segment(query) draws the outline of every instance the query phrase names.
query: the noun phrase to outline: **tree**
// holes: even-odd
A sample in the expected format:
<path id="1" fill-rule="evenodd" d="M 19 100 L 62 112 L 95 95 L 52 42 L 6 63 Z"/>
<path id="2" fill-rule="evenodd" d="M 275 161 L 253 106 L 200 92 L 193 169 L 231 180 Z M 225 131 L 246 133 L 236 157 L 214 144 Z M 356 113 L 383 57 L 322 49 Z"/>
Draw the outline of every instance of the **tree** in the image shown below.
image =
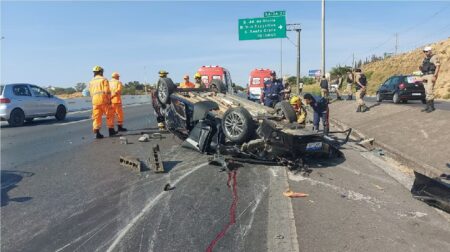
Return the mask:
<path id="1" fill-rule="evenodd" d="M 335 66 L 337 67 L 333 67 L 330 71 L 330 74 L 332 79 L 336 78 L 338 75 L 345 76 L 347 72 L 348 71 L 352 71 L 352 67 L 350 66 Z"/>
<path id="2" fill-rule="evenodd" d="M 84 83 L 78 83 L 75 85 L 75 89 L 77 92 L 81 92 L 82 91 L 86 88 L 86 84 Z"/>

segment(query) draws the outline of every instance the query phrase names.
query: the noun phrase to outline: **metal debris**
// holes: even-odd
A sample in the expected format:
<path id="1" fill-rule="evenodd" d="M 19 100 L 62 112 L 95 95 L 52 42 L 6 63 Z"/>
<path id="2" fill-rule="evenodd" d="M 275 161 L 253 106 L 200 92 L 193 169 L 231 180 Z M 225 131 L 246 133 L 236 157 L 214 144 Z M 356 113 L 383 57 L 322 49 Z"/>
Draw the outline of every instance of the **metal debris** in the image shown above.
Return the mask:
<path id="1" fill-rule="evenodd" d="M 176 188 L 172 186 L 168 183 L 164 186 L 164 191 L 168 191 L 173 190 Z"/>
<path id="2" fill-rule="evenodd" d="M 151 151 L 149 159 L 149 163 L 150 167 L 153 167 L 155 173 L 163 173 L 165 172 L 162 160 L 160 153 L 160 149 L 158 144 L 155 145 L 155 146 L 151 148 Z"/>
<path id="3" fill-rule="evenodd" d="M 208 160 L 209 164 L 212 165 L 221 166 L 221 171 L 224 171 L 228 169 L 228 165 L 227 161 L 223 155 L 219 154 L 214 154 L 213 157 L 209 157 Z"/>
<path id="4" fill-rule="evenodd" d="M 374 149 L 374 145 L 373 147 L 374 142 L 374 138 L 368 138 L 370 139 L 365 139 L 359 142 L 358 145 L 362 146 L 370 151 Z"/>
<path id="5" fill-rule="evenodd" d="M 137 158 L 133 156 L 124 156 L 126 157 L 120 156 L 120 163 L 121 165 L 132 169 L 133 170 L 140 172 L 142 171 L 141 161 Z"/>

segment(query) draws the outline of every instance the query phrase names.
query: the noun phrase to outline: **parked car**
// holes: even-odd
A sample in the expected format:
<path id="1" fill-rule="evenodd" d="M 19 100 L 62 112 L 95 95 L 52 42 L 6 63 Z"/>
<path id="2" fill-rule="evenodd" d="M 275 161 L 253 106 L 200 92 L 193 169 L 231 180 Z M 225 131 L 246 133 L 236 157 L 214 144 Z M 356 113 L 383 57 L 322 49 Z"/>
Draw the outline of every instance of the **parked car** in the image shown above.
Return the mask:
<path id="1" fill-rule="evenodd" d="M 260 69 L 255 69 L 250 73 L 248 86 L 247 93 L 247 98 L 250 100 L 255 101 L 259 101 L 261 96 L 262 90 L 264 87 L 264 83 L 269 80 L 270 80 L 272 70 L 268 69 L 258 68 Z"/>
<path id="2" fill-rule="evenodd" d="M 376 99 L 379 103 L 384 100 L 391 100 L 397 104 L 401 102 L 405 103 L 409 100 L 421 100 L 424 104 L 426 103 L 425 96 L 425 91 L 424 86 L 420 77 L 411 75 L 396 75 L 389 78 L 382 84 L 380 86 L 376 94 Z"/>
<path id="3" fill-rule="evenodd" d="M 330 87 L 330 93 L 337 93 L 335 92 L 339 89 L 339 85 L 337 84 L 331 84 Z"/>
<path id="4" fill-rule="evenodd" d="M 65 119 L 67 111 L 67 107 L 65 101 L 52 95 L 42 88 L 35 85 L 18 83 L 19 84 L 8 84 L 0 86 L 0 116 L 1 120 L 7 120 L 10 126 L 19 126 L 23 125 L 24 121 L 31 122 L 34 118 L 39 117 L 55 116 L 56 119 L 60 121 Z"/>

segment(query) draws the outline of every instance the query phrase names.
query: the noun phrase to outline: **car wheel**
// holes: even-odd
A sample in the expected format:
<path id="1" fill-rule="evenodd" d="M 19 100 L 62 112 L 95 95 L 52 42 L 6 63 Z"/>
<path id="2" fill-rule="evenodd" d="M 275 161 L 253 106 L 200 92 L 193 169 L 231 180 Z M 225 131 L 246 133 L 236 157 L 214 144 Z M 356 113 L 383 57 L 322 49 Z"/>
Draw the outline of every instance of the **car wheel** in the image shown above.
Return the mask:
<path id="1" fill-rule="evenodd" d="M 9 125 L 13 127 L 20 126 L 24 125 L 25 115 L 22 109 L 16 108 L 11 112 L 10 117 L 8 121 Z"/>
<path id="2" fill-rule="evenodd" d="M 376 98 L 377 103 L 378 102 L 382 102 L 381 94 L 378 92 L 377 91 Z"/>
<path id="3" fill-rule="evenodd" d="M 170 103 L 170 96 L 174 91 L 176 88 L 176 87 L 173 82 L 170 78 L 160 78 L 158 81 L 156 91 L 157 92 L 156 95 L 157 100 L 162 104 L 165 105 Z"/>
<path id="4" fill-rule="evenodd" d="M 281 114 L 291 123 L 297 121 L 297 116 L 295 111 L 289 103 L 290 102 L 285 101 L 281 101 L 275 105 L 275 109 L 277 112 L 277 114 Z"/>
<path id="5" fill-rule="evenodd" d="M 422 104 L 426 104 L 427 102 L 427 100 L 425 99 L 423 99 L 421 100 Z"/>
<path id="6" fill-rule="evenodd" d="M 227 110 L 224 114 L 222 121 L 222 127 L 225 137 L 233 143 L 240 144 L 249 140 L 253 134 L 255 127 L 252 117 L 248 111 L 245 108 L 239 107 L 237 108 L 231 108 Z"/>
<path id="7" fill-rule="evenodd" d="M 33 118 L 27 118 L 24 120 L 28 123 L 30 123 L 35 119 Z"/>
<path id="8" fill-rule="evenodd" d="M 227 88 L 225 84 L 220 80 L 216 79 L 212 80 L 212 81 L 210 85 L 210 88 L 214 90 L 216 92 L 225 94 L 227 92 Z"/>
<path id="9" fill-rule="evenodd" d="M 395 93 L 393 97 L 393 103 L 397 104 L 401 101 L 400 100 L 398 93 Z"/>
<path id="10" fill-rule="evenodd" d="M 59 121 L 61 121 L 65 119 L 66 117 L 67 111 L 65 107 L 66 106 L 60 105 L 57 108 L 56 115 L 55 113 L 55 118 Z"/>

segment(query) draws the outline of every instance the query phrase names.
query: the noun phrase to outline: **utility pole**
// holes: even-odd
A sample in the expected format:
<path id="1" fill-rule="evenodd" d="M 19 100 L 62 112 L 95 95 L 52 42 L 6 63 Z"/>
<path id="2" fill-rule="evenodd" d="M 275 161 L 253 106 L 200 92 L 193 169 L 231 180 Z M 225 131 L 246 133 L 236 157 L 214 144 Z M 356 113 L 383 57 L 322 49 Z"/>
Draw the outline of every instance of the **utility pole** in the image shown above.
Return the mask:
<path id="1" fill-rule="evenodd" d="M 352 69 L 356 68 L 355 67 L 355 57 L 353 52 L 352 54 Z"/>
<path id="2" fill-rule="evenodd" d="M 287 24 L 287 31 L 296 31 L 297 33 L 297 46 L 296 44 L 297 50 L 297 73 L 296 77 L 297 93 L 300 94 L 300 83 L 301 67 L 301 63 L 300 58 L 301 54 L 300 45 L 300 41 L 301 25 L 299 24 Z"/>
<path id="3" fill-rule="evenodd" d="M 395 55 L 397 55 L 398 51 L 398 33 L 395 34 L 396 39 L 395 50 Z"/>
<path id="4" fill-rule="evenodd" d="M 325 0 L 322 0 L 322 76 L 326 75 L 325 74 Z"/>
<path id="5" fill-rule="evenodd" d="M 279 75 L 282 79 L 283 65 L 282 60 L 283 62 L 282 51 L 283 47 L 282 46 L 282 39 L 280 39 L 280 73 Z"/>

